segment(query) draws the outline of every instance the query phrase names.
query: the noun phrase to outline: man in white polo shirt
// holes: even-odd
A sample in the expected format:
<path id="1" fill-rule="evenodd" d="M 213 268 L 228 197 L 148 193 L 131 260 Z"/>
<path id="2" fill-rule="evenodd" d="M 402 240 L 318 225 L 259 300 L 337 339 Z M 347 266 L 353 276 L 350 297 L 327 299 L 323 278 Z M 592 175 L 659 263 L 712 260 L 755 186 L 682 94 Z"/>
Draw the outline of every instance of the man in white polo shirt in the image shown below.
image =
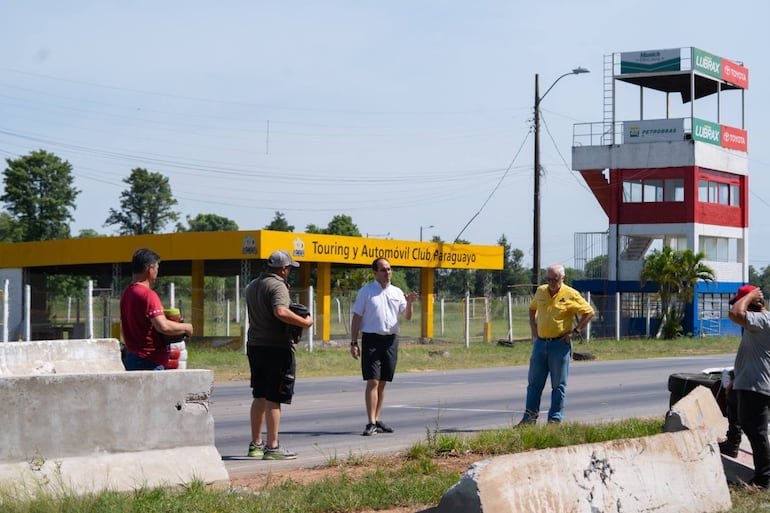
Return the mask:
<path id="1" fill-rule="evenodd" d="M 362 287 L 359 291 L 352 309 L 353 316 L 351 322 L 351 354 L 354 359 L 361 357 L 362 376 L 367 383 L 365 391 L 365 400 L 368 422 L 362 435 L 369 436 L 379 433 L 392 433 L 394 429 L 380 421 L 386 384 L 393 380 L 397 362 L 399 322 L 400 314 L 408 321 L 412 316 L 414 302 L 417 298 L 416 292 L 405 295 L 401 289 L 391 284 L 392 271 L 389 261 L 384 258 L 378 258 L 372 264 L 375 280 Z M 361 335 L 361 346 L 359 349 L 358 340 L 359 331 Z"/>

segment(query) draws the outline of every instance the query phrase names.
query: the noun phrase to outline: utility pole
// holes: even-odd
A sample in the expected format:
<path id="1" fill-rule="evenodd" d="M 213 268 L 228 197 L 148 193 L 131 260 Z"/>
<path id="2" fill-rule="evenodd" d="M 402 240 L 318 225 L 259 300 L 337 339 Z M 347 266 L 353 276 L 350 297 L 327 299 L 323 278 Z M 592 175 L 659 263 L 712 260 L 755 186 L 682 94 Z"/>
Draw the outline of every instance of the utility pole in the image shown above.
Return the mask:
<path id="1" fill-rule="evenodd" d="M 555 80 L 541 97 L 539 93 L 539 75 L 535 74 L 534 122 L 534 164 L 533 175 L 534 179 L 533 196 L 533 247 L 532 284 L 532 292 L 535 292 L 540 283 L 541 254 L 540 225 L 540 202 L 541 198 L 540 185 L 540 180 L 542 172 L 540 161 L 540 119 L 539 106 L 542 101 L 559 80 L 569 75 L 575 74 L 590 73 L 588 69 L 582 67 L 578 67 L 567 73 L 561 75 Z"/>

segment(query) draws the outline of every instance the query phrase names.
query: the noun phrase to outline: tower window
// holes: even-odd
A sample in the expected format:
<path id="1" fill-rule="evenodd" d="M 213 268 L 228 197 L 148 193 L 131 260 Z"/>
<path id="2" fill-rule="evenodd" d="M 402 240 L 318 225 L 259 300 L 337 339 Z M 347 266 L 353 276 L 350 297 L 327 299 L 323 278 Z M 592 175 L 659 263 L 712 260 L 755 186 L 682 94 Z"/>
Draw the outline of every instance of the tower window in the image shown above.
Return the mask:
<path id="1" fill-rule="evenodd" d="M 731 184 L 714 180 L 700 179 L 698 183 L 698 200 L 703 203 L 712 203 L 733 206 L 740 206 L 740 187 L 735 184 Z"/>
<path id="2" fill-rule="evenodd" d="M 623 180 L 623 202 L 627 203 L 674 202 L 684 202 L 684 179 L 635 179 L 635 180 Z"/>

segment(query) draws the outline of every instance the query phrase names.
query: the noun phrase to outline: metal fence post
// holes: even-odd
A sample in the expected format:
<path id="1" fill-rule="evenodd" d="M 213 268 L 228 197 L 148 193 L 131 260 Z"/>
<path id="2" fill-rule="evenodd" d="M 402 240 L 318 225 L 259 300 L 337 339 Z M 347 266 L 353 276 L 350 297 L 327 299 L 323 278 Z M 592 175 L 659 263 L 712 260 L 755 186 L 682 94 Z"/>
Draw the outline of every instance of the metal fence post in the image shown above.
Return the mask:
<path id="1" fill-rule="evenodd" d="M 586 342 L 590 341 L 591 337 L 591 322 L 589 322 L 585 329 L 586 337 Z M 591 293 L 589 290 L 587 293 L 587 301 L 590 305 L 591 301 Z"/>
<path id="2" fill-rule="evenodd" d="M 93 312 L 93 280 L 89 280 L 87 286 L 87 300 L 86 323 L 86 338 L 90 339 L 94 339 Z"/>
<path id="3" fill-rule="evenodd" d="M 646 337 L 650 339 L 651 319 L 651 299 L 649 294 L 646 294 Z"/>
<path id="4" fill-rule="evenodd" d="M 445 298 L 442 297 L 440 301 L 440 332 L 442 337 L 444 336 L 445 328 Z"/>
<path id="5" fill-rule="evenodd" d="M 31 341 L 31 285 L 27 284 L 24 290 L 25 297 L 24 298 L 24 314 L 25 340 L 27 341 Z"/>
<path id="6" fill-rule="evenodd" d="M 469 292 L 466 292 L 465 301 L 466 306 L 465 311 L 465 347 L 468 348 L 470 347 L 470 296 Z"/>
<path id="7" fill-rule="evenodd" d="M 513 324 L 512 301 L 512 296 L 510 291 L 507 292 L 508 318 L 508 341 L 511 342 L 513 341 Z"/>
<path id="8" fill-rule="evenodd" d="M 9 279 L 4 280 L 3 293 L 3 328 L 2 332 L 3 336 L 3 342 L 8 342 L 9 332 L 8 328 L 9 318 Z"/>
<path id="9" fill-rule="evenodd" d="M 315 313 L 313 313 L 313 317 L 314 325 L 307 329 L 308 339 L 308 348 L 309 352 L 313 352 L 313 330 L 315 326 L 315 320 L 316 318 Z M 313 286 L 311 285 L 308 289 L 308 300 L 309 304 L 308 307 L 308 311 L 313 312 L 315 303 L 313 295 Z"/>

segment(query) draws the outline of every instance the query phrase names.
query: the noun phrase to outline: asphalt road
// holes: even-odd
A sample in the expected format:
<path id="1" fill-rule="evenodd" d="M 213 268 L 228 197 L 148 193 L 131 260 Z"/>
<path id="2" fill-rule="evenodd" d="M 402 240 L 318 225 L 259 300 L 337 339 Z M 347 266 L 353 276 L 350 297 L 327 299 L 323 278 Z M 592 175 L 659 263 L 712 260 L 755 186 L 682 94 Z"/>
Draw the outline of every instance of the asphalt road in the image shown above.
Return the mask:
<path id="1" fill-rule="evenodd" d="M 264 461 L 245 456 L 250 436 L 249 413 L 251 397 L 247 381 L 216 383 L 212 394 L 211 407 L 215 422 L 215 443 L 231 476 L 268 472 L 272 469 L 310 467 L 358 456 L 396 452 L 410 447 L 435 432 L 468 434 L 487 429 L 508 427 L 518 422 L 523 411 L 527 378 L 527 366 L 433 372 L 397 373 L 394 382 L 388 385 L 382 420 L 395 428 L 395 433 L 363 437 L 361 433 L 366 423 L 363 398 L 364 383 L 359 376 L 303 379 L 299 368 L 293 404 L 284 405 L 280 433 L 280 444 L 298 453 L 298 459 L 289 461 Z M 668 375 L 677 372 L 699 372 L 705 368 L 731 366 L 735 355 L 727 355 L 612 361 L 574 361 L 571 365 L 565 419 L 595 422 L 634 417 L 664 416 L 668 409 L 669 393 L 667 389 Z M 548 384 L 543 395 L 541 423 L 550 402 L 550 390 Z"/>

